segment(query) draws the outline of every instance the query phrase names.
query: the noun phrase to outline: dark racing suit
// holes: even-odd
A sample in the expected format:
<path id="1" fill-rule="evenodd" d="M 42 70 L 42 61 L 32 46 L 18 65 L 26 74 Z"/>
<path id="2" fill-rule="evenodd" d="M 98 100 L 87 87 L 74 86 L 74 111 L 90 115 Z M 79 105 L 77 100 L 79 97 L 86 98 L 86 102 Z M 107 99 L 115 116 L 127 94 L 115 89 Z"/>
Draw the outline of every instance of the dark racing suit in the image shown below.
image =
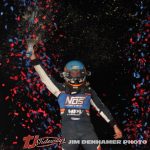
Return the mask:
<path id="1" fill-rule="evenodd" d="M 57 97 L 60 108 L 60 112 L 62 117 L 62 134 L 65 139 L 66 139 L 66 143 L 64 144 L 63 145 L 63 150 L 77 150 L 79 145 L 79 143 L 77 144 L 73 143 L 69 144 L 72 140 L 80 141 L 89 140 L 98 140 L 97 135 L 96 135 L 92 124 L 90 120 L 90 115 L 89 108 L 90 110 L 90 105 L 94 106 L 94 107 L 98 112 L 111 126 L 115 126 L 115 122 L 111 114 L 107 108 L 102 102 L 94 90 L 89 87 L 89 85 L 85 85 L 77 92 L 74 91 L 65 84 L 60 83 L 56 82 L 53 78 L 48 76 L 43 69 L 40 64 L 38 60 L 34 60 L 33 59 L 32 64 L 39 75 L 42 81 L 50 91 L 52 93 Z M 85 150 L 100 150 L 100 145 L 96 144 L 85 144 L 81 142 L 81 143 Z"/>

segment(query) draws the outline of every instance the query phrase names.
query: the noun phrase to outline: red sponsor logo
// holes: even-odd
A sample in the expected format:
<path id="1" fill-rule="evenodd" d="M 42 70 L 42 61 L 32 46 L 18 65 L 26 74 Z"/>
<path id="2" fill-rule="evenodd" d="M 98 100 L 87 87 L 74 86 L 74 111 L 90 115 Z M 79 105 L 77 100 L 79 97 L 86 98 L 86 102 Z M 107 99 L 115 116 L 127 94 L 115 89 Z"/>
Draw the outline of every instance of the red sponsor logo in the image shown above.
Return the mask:
<path id="1" fill-rule="evenodd" d="M 64 143 L 65 143 L 65 139 L 61 137 L 45 137 L 39 138 L 39 135 L 36 135 L 34 136 L 29 135 L 23 138 L 24 144 L 23 149 L 31 149 L 37 147 L 43 147 L 50 146 L 56 144 L 60 145 Z"/>

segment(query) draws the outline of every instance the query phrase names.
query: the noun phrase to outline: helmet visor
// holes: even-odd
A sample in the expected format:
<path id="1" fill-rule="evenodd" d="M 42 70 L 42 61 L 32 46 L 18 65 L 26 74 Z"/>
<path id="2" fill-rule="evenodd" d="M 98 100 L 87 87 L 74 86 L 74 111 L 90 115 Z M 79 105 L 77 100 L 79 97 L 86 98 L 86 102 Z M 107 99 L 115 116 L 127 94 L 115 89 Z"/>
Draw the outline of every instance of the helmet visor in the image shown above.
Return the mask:
<path id="1" fill-rule="evenodd" d="M 81 77 L 81 72 L 78 70 L 73 70 L 71 71 L 70 72 L 70 76 L 74 78 Z"/>

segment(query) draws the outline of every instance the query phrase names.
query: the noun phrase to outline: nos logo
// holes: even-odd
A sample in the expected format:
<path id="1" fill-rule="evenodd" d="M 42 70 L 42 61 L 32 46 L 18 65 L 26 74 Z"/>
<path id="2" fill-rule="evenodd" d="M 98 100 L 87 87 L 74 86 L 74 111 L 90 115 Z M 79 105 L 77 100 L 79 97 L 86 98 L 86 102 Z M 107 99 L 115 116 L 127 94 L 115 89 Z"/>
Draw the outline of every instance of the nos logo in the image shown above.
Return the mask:
<path id="1" fill-rule="evenodd" d="M 82 106 L 84 102 L 85 98 L 86 97 L 71 97 L 73 96 L 69 97 L 69 95 L 66 99 L 65 105 L 68 106 Z"/>

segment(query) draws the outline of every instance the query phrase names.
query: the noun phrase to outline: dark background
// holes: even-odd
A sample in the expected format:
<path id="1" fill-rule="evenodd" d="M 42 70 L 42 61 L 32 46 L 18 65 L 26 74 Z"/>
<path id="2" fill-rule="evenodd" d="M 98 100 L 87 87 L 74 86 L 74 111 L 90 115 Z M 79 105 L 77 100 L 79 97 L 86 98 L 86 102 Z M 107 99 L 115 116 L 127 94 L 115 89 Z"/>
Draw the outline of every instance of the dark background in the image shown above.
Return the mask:
<path id="1" fill-rule="evenodd" d="M 149 2 L 145 0 L 146 1 L 102 0 L 103 1 L 96 0 L 65 0 L 60 2 L 56 1 L 59 5 L 59 12 L 56 16 L 56 20 L 59 30 L 55 31 L 53 36 L 46 38 L 49 39 L 45 43 L 47 49 L 45 53 L 51 58 L 52 63 L 58 70 L 62 71 L 66 62 L 73 59 L 80 59 L 92 73 L 92 76 L 88 79 L 90 82 L 93 89 L 95 89 L 99 96 L 110 110 L 123 132 L 124 130 L 125 128 L 123 121 L 128 119 L 122 115 L 126 111 L 124 107 L 131 105 L 130 100 L 133 93 L 131 88 L 133 79 L 132 76 L 133 65 L 128 60 L 129 51 L 128 47 L 131 34 L 128 29 L 132 28 L 132 34 L 137 32 L 140 26 L 141 21 L 146 17 L 148 10 Z M 4 145 L 12 142 L 14 134 L 20 135 L 19 142 L 21 142 L 21 137 L 26 135 L 29 131 L 21 128 L 18 124 L 21 120 L 7 115 L 17 107 L 11 103 L 6 102 L 4 99 L 7 95 L 11 95 L 10 89 L 16 85 L 19 81 L 12 81 L 9 77 L 13 74 L 13 70 L 11 70 L 5 62 L 10 53 L 9 48 L 10 49 L 8 41 L 9 38 L 17 35 L 16 29 L 18 24 L 15 19 L 17 14 L 21 14 L 20 9 L 25 10 L 24 6 L 19 6 L 24 1 L 17 1 L 9 0 L 7 6 L 5 6 L 6 2 L 0 2 L 1 6 L 0 11 L 5 13 L 0 18 L 1 35 L 0 42 L 1 45 L 0 50 L 1 53 L 0 58 L 2 64 L 0 72 L 1 72 L 1 85 L 0 90 L 1 94 L 1 103 L 0 107 L 1 121 L 0 126 L 1 140 Z M 100 139 L 113 139 L 113 130 L 104 120 L 96 116 L 96 112 L 92 109 L 92 121 L 96 130 L 96 132 Z M 116 145 L 103 145 L 104 149 L 122 150 L 131 148 L 130 146 Z M 59 114 L 58 105 L 54 100 L 51 105 L 55 109 L 54 114 Z M 59 81 L 63 82 L 56 71 L 52 69 L 54 77 Z M 27 94 L 26 90 L 22 93 L 17 92 L 23 96 L 15 97 L 15 102 Z M 141 10 L 140 7 L 141 1 L 146 9 Z M 11 59 L 12 64 L 17 65 L 17 61 Z M 128 135 L 125 131 L 123 139 L 127 139 Z M 59 123 L 60 116 L 56 119 L 54 119 L 56 123 Z M 10 11 L 10 6 L 14 6 L 14 11 Z M 26 65 L 24 63 L 20 65 L 22 68 Z M 55 42 L 58 36 L 60 41 Z M 59 55 L 58 59 L 53 55 Z M 58 128 L 56 134 L 61 131 Z M 34 132 L 39 134 L 44 132 Z M 59 37 L 60 33 L 64 36 Z M 25 84 L 19 83 L 20 86 Z M 30 100 L 25 97 L 26 101 Z M 1 86 L 5 83 L 6 86 Z M 44 96 L 43 99 L 48 97 Z M 7 136 L 7 140 L 3 140 L 6 138 Z M 8 26 L 6 30 L 6 25 Z"/>

